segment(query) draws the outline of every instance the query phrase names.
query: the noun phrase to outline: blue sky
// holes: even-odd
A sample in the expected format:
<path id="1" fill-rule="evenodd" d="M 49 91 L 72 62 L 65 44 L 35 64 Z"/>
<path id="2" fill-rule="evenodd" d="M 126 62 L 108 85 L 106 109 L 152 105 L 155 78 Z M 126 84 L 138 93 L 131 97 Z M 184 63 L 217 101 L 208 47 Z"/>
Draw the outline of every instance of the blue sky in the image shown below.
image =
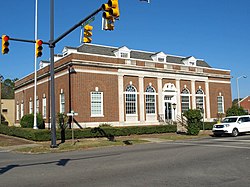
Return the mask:
<path id="1" fill-rule="evenodd" d="M 127 46 L 128 48 L 155 52 L 163 51 L 163 53 L 184 56 L 192 56 L 207 61 L 211 66 L 215 68 L 231 70 L 232 80 L 232 88 L 233 98 L 237 98 L 236 85 L 236 78 L 242 75 L 249 76 L 245 79 L 239 79 L 240 92 L 240 96 L 243 97 L 250 95 L 250 60 L 249 56 L 250 38 L 250 0 L 151 0 L 150 4 L 136 0 L 119 0 L 120 10 L 120 20 L 115 22 L 115 31 L 101 31 L 101 12 L 95 17 L 93 35 L 93 43 L 111 46 Z M 2 2 L 1 7 L 1 13 L 2 17 L 1 21 L 0 34 L 6 34 L 13 38 L 34 39 L 34 24 L 35 0 L 12 0 Z M 75 24 L 108 1 L 106 0 L 93 0 L 89 1 L 79 0 L 55 0 L 55 38 L 56 38 Z M 34 44 L 10 41 L 10 52 L 6 55 L 0 55 L 0 73 L 6 78 L 21 78 L 34 71 Z M 49 12 L 50 0 L 38 0 L 39 9 L 38 24 L 38 37 L 44 41 L 49 41 L 50 32 L 49 27 Z M 64 46 L 71 46 L 75 47 L 80 45 L 80 27 L 70 34 L 56 45 L 55 53 L 60 53 Z M 44 44 L 43 56 L 37 60 L 49 60 L 49 48 Z"/>

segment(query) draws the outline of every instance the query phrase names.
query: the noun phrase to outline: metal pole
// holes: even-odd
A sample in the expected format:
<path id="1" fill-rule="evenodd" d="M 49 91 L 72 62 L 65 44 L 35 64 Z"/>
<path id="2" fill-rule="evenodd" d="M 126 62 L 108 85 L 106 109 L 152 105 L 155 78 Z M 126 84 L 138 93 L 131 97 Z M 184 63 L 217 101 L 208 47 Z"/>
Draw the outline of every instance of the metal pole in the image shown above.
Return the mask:
<path id="1" fill-rule="evenodd" d="M 69 80 L 68 80 L 69 82 L 68 86 L 69 84 L 69 113 L 70 113 L 72 109 L 71 100 L 71 65 L 68 66 Z M 72 123 L 71 125 L 72 121 L 72 116 L 69 116 L 69 128 L 73 127 L 72 126 Z"/>
<path id="2" fill-rule="evenodd" d="M 33 129 L 38 129 L 37 124 L 37 110 L 36 112 L 37 104 L 36 100 L 37 94 L 37 61 L 36 52 L 34 52 L 34 69 L 35 67 L 34 72 L 34 120 Z M 38 0 L 36 0 L 35 7 L 35 40 L 37 40 L 38 23 Z M 35 46 L 35 50 L 33 51 L 36 51 L 36 43 Z"/>
<path id="3" fill-rule="evenodd" d="M 238 103 L 238 109 L 240 106 L 239 99 L 240 101 L 239 96 L 239 88 L 238 81 L 239 77 L 236 78 L 237 91 Z"/>
<path id="4" fill-rule="evenodd" d="M 56 131 L 55 106 L 55 93 L 54 74 L 54 47 L 55 47 L 53 43 L 54 39 L 54 0 L 50 0 L 50 42 L 49 40 L 50 46 L 49 44 L 50 50 L 50 62 L 51 60 L 50 67 L 50 74 L 51 80 L 50 87 L 51 97 L 50 95 L 51 105 L 51 148 L 55 148 L 58 147 L 56 143 Z"/>
<path id="5" fill-rule="evenodd" d="M 237 91 L 238 95 L 238 109 L 240 106 L 240 93 L 239 84 L 238 80 L 241 78 L 247 78 L 247 76 L 246 75 L 242 75 L 242 76 L 236 78 Z"/>
<path id="6" fill-rule="evenodd" d="M 2 86 L 1 88 L 2 84 L 2 81 L 3 77 L 4 76 L 0 75 L 0 124 L 1 126 L 2 116 L 1 118 L 2 110 L 2 106 L 1 108 L 2 104 L 1 101 L 2 103 L 1 96 L 2 91 L 1 93 Z"/>

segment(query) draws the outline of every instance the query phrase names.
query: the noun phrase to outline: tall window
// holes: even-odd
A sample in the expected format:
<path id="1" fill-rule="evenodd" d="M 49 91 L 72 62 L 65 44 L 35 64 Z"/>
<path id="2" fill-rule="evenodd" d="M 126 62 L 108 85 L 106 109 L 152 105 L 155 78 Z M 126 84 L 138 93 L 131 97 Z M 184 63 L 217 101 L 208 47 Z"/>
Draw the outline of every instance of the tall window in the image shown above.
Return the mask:
<path id="1" fill-rule="evenodd" d="M 196 108 L 199 109 L 204 109 L 204 93 L 202 89 L 200 87 L 196 92 Z"/>
<path id="2" fill-rule="evenodd" d="M 39 111 L 39 98 L 37 96 L 36 103 L 36 112 L 38 115 Z"/>
<path id="3" fill-rule="evenodd" d="M 65 113 L 65 94 L 64 93 L 60 93 L 60 113 Z"/>
<path id="4" fill-rule="evenodd" d="M 46 119 L 46 98 L 45 96 L 42 100 L 42 113 L 43 119 Z"/>
<path id="5" fill-rule="evenodd" d="M 19 104 L 17 102 L 16 109 L 16 120 L 17 120 L 21 119 L 19 118 L 20 114 L 19 111 L 20 113 Z"/>
<path id="6" fill-rule="evenodd" d="M 155 114 L 155 91 L 153 87 L 152 86 L 148 86 L 146 89 L 146 113 L 149 114 Z"/>
<path id="7" fill-rule="evenodd" d="M 21 106 L 21 119 L 24 115 L 24 103 L 22 101 Z"/>
<path id="8" fill-rule="evenodd" d="M 126 101 L 126 114 L 136 114 L 136 90 L 134 86 L 130 85 L 128 87 L 127 85 L 126 91 L 125 89 L 126 93 L 125 95 Z"/>
<path id="9" fill-rule="evenodd" d="M 224 100 L 223 96 L 218 96 L 217 99 L 218 113 L 224 113 Z"/>
<path id="10" fill-rule="evenodd" d="M 33 112 L 33 103 L 31 99 L 30 98 L 29 105 L 29 114 L 32 114 Z"/>
<path id="11" fill-rule="evenodd" d="M 92 117 L 99 116 L 103 116 L 103 92 L 102 92 L 94 91 L 96 92 L 91 92 L 91 115 Z"/>
<path id="12" fill-rule="evenodd" d="M 190 93 L 188 89 L 186 88 L 184 88 L 181 93 L 181 109 L 182 113 L 183 113 L 188 110 L 190 109 Z"/>

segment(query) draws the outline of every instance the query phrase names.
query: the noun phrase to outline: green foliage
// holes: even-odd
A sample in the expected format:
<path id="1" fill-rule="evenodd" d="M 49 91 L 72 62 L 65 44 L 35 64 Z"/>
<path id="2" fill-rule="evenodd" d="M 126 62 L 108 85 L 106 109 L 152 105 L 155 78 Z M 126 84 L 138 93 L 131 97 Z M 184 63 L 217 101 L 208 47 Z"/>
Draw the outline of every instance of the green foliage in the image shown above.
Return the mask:
<path id="1" fill-rule="evenodd" d="M 226 112 L 226 116 L 236 116 L 247 115 L 247 113 L 244 109 L 243 107 L 238 107 L 238 105 L 234 105 L 230 108 L 228 108 L 228 110 Z"/>
<path id="2" fill-rule="evenodd" d="M 5 79 L 2 84 L 1 91 L 2 89 L 2 99 L 14 99 L 14 91 L 15 81 L 18 80 L 17 78 L 12 80 L 10 79 Z"/>
<path id="3" fill-rule="evenodd" d="M 68 116 L 63 113 L 57 113 L 57 123 L 59 128 L 62 129 L 66 129 L 68 125 Z"/>
<path id="4" fill-rule="evenodd" d="M 111 127 L 111 124 L 105 123 L 103 123 L 98 126 L 100 127 Z"/>
<path id="5" fill-rule="evenodd" d="M 83 138 L 105 137 L 110 136 L 108 137 L 122 136 L 126 136 L 134 134 L 138 134 L 139 135 L 144 134 L 165 133 L 172 133 L 177 131 L 175 130 L 177 130 L 175 125 L 163 125 L 159 126 L 144 126 L 122 127 L 107 127 L 103 128 L 97 127 L 101 130 L 93 130 L 96 128 L 74 129 L 74 138 L 78 139 Z M 51 131 L 48 129 L 41 129 L 37 130 L 30 128 L 10 127 L 1 125 L 0 128 L 0 133 L 8 135 L 13 136 L 19 137 L 35 141 L 47 141 L 51 140 Z M 65 135 L 66 139 L 71 139 L 72 137 L 72 130 L 70 129 L 66 129 L 65 131 Z M 60 130 L 57 130 L 56 135 L 58 141 L 61 137 L 60 134 Z"/>
<path id="6" fill-rule="evenodd" d="M 22 128 L 33 128 L 34 124 L 34 114 L 26 114 L 28 115 L 24 115 L 21 119 L 20 124 Z M 45 125 L 41 114 L 37 114 L 37 127 L 40 129 L 44 129 L 45 127 Z"/>
<path id="7" fill-rule="evenodd" d="M 214 124 L 218 123 L 216 122 L 204 122 L 204 130 L 212 130 Z M 203 124 L 201 121 L 200 126 L 200 127 L 198 128 L 203 129 Z"/>
<path id="8" fill-rule="evenodd" d="M 200 126 L 202 125 L 201 122 L 202 117 L 201 112 L 200 110 L 193 110 L 191 109 L 189 110 L 185 112 L 184 111 L 184 115 L 187 119 L 187 125 L 188 123 L 187 130 L 187 134 L 190 135 L 198 135 L 198 134 L 200 130 Z"/>

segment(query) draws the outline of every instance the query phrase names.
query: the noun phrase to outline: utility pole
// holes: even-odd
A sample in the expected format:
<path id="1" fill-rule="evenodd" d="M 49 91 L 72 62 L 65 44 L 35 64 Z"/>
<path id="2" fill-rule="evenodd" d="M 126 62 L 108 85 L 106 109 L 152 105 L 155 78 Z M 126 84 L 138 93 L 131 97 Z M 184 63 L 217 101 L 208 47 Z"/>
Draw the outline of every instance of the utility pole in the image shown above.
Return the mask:
<path id="1" fill-rule="evenodd" d="M 55 90 L 54 71 L 54 49 L 57 42 L 58 42 L 77 28 L 90 19 L 102 10 L 102 7 L 99 8 L 91 14 L 76 24 L 67 31 L 60 36 L 56 39 L 54 39 L 54 0 L 50 0 L 50 38 L 49 42 L 50 52 L 50 80 L 51 78 L 50 86 L 50 90 L 51 118 L 51 148 L 55 148 L 58 147 L 56 143 L 56 123 L 55 104 Z"/>
<path id="2" fill-rule="evenodd" d="M 2 110 L 2 106 L 1 108 L 2 104 L 2 98 L 1 100 L 2 96 L 1 98 L 2 91 L 1 93 L 2 85 L 3 76 L 0 74 L 0 124 L 1 126 L 2 117 L 1 119 Z"/>
<path id="3" fill-rule="evenodd" d="M 54 74 L 54 50 L 55 44 L 53 43 L 54 41 L 54 0 L 51 0 L 50 3 L 50 39 L 49 43 L 50 51 L 50 73 L 51 81 L 50 85 L 51 109 L 51 148 L 55 148 L 57 147 L 56 140 L 56 124 L 55 105 L 55 93 Z"/>

